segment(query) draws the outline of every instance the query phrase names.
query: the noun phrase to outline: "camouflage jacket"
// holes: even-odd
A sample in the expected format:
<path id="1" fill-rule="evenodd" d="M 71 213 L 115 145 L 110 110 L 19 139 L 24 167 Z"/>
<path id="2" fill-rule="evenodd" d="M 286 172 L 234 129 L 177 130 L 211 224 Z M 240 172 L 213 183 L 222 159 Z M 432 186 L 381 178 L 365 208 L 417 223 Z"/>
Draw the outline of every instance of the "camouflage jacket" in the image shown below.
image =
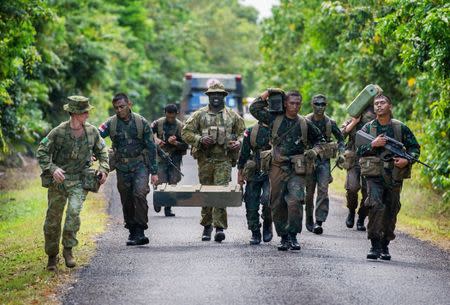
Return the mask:
<path id="1" fill-rule="evenodd" d="M 84 124 L 84 135 L 78 138 L 72 137 L 69 121 L 65 121 L 51 131 L 39 144 L 36 155 L 40 166 L 43 172 L 48 172 L 52 174 L 57 168 L 63 169 L 66 176 L 79 174 L 84 170 L 88 168 L 92 165 L 92 156 L 96 157 L 99 163 L 99 171 L 108 173 L 109 169 L 107 148 L 96 127 L 88 123 Z"/>
<path id="2" fill-rule="evenodd" d="M 239 159 L 237 165 L 238 169 L 243 169 L 248 159 L 257 159 L 257 153 L 264 150 L 269 150 L 271 147 L 270 143 L 270 139 L 271 133 L 269 128 L 259 123 L 259 127 L 256 135 L 253 135 L 252 132 L 256 131 L 255 125 L 245 130 L 242 145 L 240 152 Z M 251 141 L 251 137 L 255 136 L 255 145 L 253 148 Z"/>
<path id="3" fill-rule="evenodd" d="M 225 107 L 225 108 L 216 113 L 209 110 L 209 106 L 206 106 L 193 113 L 184 126 L 182 132 L 182 137 L 187 144 L 191 145 L 193 150 L 197 150 L 201 156 L 214 159 L 223 160 L 229 158 L 228 153 L 227 144 L 226 142 L 230 140 L 239 140 L 242 144 L 242 135 L 245 129 L 244 120 L 234 111 Z M 203 134 L 207 133 L 211 127 L 223 127 L 225 131 L 225 143 L 221 144 L 217 143 L 206 149 L 202 146 L 200 140 Z"/>
<path id="4" fill-rule="evenodd" d="M 183 127 L 183 123 L 177 119 L 175 123 L 168 123 L 164 116 L 152 122 L 151 127 L 152 131 L 159 139 L 163 140 L 166 144 L 160 148 L 170 155 L 172 159 L 181 159 L 182 156 L 188 148 L 188 144 L 184 142 L 181 136 L 181 131 Z M 177 144 L 175 145 L 168 143 L 168 139 L 172 136 L 176 136 Z M 159 162 L 163 162 L 164 160 L 158 159 Z"/>
<path id="5" fill-rule="evenodd" d="M 301 128 L 296 119 L 291 119 L 285 116 L 276 134 L 280 136 L 290 129 L 293 125 L 297 125 L 279 144 L 277 148 L 283 157 L 287 157 L 304 153 L 308 146 L 317 148 L 319 144 L 325 142 L 322 132 L 310 121 L 306 119 L 307 125 L 307 144 L 306 147 L 302 140 L 302 135 Z M 267 107 L 268 106 L 267 102 L 258 97 L 250 106 L 250 112 L 257 120 L 269 126 L 269 129 L 272 131 L 273 124 L 277 115 L 270 113 Z"/>
<path id="6" fill-rule="evenodd" d="M 318 121 L 314 120 L 314 117 L 312 112 L 311 114 L 307 115 L 307 116 L 314 125 L 321 131 L 323 136 L 327 142 L 332 142 L 331 137 L 328 139 L 326 134 L 326 130 L 327 120 L 330 120 L 331 126 L 331 133 L 335 138 L 338 144 L 338 148 L 339 152 L 343 153 L 345 150 L 345 144 L 344 137 L 341 131 L 334 120 L 325 116 L 323 119 Z"/>
<path id="7" fill-rule="evenodd" d="M 344 139 L 348 136 L 348 140 L 346 144 L 346 149 L 349 150 L 356 152 L 356 148 L 355 143 L 356 132 L 362 128 L 367 122 L 363 122 L 362 119 L 360 120 L 350 132 L 346 132 L 345 130 L 347 126 L 351 123 L 352 119 L 348 118 L 341 126 L 341 131 L 343 135 Z"/>
<path id="8" fill-rule="evenodd" d="M 135 113 L 131 113 L 131 117 L 127 122 L 117 117 L 117 125 L 115 134 L 111 139 L 113 148 L 115 151 L 117 162 L 116 168 L 123 172 L 133 171 L 136 167 L 141 166 L 143 162 L 148 162 L 147 165 L 151 174 L 157 174 L 156 153 L 156 147 L 153 141 L 153 135 L 149 124 L 145 118 Z M 99 126 L 100 135 L 104 138 L 111 135 L 111 122 L 114 116 L 109 119 L 104 123 Z M 141 140 L 138 136 L 138 132 L 135 120 L 135 116 L 142 121 L 143 129 Z M 145 161 L 139 158 L 144 155 L 146 149 L 148 156 Z"/>

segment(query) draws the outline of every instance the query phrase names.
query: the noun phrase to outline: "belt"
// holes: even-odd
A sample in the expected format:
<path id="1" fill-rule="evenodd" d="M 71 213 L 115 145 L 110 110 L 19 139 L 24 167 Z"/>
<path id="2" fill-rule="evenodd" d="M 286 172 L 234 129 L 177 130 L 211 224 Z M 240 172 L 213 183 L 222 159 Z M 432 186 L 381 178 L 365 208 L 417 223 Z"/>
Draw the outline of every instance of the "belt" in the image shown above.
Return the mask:
<path id="1" fill-rule="evenodd" d="M 129 158 L 118 158 L 118 161 L 122 163 L 126 163 L 125 164 L 136 161 L 144 161 L 144 157 L 142 155 L 138 155 L 140 156 Z"/>

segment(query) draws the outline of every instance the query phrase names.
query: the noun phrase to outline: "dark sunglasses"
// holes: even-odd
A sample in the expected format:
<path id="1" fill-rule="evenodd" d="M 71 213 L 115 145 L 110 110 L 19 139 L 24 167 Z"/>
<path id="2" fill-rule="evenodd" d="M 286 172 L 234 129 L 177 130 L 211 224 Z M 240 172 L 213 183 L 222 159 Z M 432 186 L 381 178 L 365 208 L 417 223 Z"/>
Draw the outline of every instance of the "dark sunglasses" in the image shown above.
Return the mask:
<path id="1" fill-rule="evenodd" d="M 318 106 L 325 107 L 327 104 L 323 102 L 318 102 L 320 103 L 312 103 L 316 106 Z"/>

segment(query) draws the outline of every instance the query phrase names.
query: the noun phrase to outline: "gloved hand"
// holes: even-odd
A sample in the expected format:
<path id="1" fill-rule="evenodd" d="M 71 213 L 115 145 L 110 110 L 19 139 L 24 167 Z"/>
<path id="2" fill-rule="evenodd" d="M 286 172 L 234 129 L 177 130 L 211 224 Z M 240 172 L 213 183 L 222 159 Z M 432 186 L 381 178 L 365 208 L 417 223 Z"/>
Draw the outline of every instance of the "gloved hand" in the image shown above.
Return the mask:
<path id="1" fill-rule="evenodd" d="M 207 147 L 211 145 L 215 144 L 215 143 L 214 139 L 210 136 L 208 135 L 209 136 L 205 136 L 201 137 L 200 141 L 202 145 L 205 145 L 203 146 Z"/>
<path id="2" fill-rule="evenodd" d="M 336 161 L 336 165 L 339 169 L 343 169 L 343 165 L 345 161 L 345 158 L 342 153 L 340 153 L 337 158 Z"/>
<path id="3" fill-rule="evenodd" d="M 304 153 L 305 158 L 313 160 L 317 158 L 317 152 L 313 149 L 308 149 L 310 150 L 306 150 Z"/>

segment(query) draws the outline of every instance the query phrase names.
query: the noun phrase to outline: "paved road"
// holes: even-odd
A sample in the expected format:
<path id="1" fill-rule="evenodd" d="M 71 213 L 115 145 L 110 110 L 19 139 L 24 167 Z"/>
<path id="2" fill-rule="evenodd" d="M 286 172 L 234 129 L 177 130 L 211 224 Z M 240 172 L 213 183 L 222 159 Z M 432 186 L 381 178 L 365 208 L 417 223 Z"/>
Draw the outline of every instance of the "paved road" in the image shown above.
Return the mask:
<path id="1" fill-rule="evenodd" d="M 331 214 L 324 227 L 325 231 L 321 237 L 305 231 L 300 238 L 302 250 L 298 252 L 280 252 L 276 250 L 277 237 L 271 243 L 254 246 L 248 245 L 249 233 L 246 227 L 244 208 L 229 208 L 229 228 L 226 232 L 226 240 L 221 244 L 200 241 L 202 227 L 198 224 L 200 208 L 174 208 L 177 218 L 166 218 L 150 209 L 149 245 L 140 247 L 125 247 L 127 232 L 123 229 L 120 204 L 112 178 L 105 190 L 110 201 L 111 222 L 106 233 L 99 239 L 98 252 L 90 265 L 80 270 L 77 282 L 63 297 L 63 304 L 270 304 L 408 304 L 450 304 L 450 254 L 439 250 L 425 243 L 401 234 L 391 247 L 392 261 L 367 261 L 365 257 L 369 244 L 364 233 L 345 228 L 344 221 L 346 214 L 342 198 L 332 197 Z M 184 170 L 187 174 L 183 182 L 187 184 L 197 183 L 197 171 L 192 158 L 185 162 Z"/>

